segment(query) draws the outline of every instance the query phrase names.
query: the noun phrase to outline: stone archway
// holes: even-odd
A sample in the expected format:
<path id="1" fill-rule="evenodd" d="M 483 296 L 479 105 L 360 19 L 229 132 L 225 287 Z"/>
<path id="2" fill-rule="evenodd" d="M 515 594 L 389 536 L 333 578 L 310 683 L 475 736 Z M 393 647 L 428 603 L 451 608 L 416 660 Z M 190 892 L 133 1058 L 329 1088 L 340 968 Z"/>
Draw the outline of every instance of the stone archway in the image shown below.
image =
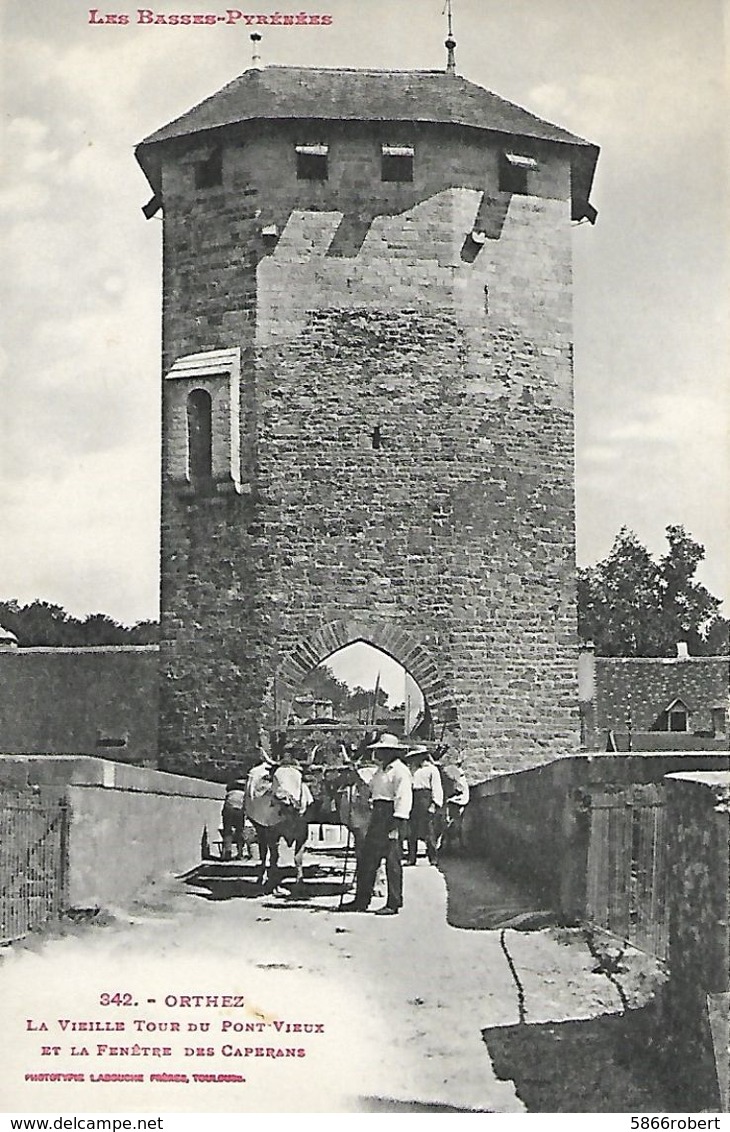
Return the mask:
<path id="1" fill-rule="evenodd" d="M 400 624 L 375 616 L 358 615 L 327 622 L 299 640 L 279 664 L 276 675 L 276 710 L 277 726 L 285 727 L 294 696 L 301 683 L 311 670 L 333 653 L 346 646 L 361 641 L 381 650 L 402 666 L 418 684 L 434 722 L 449 718 L 455 720 L 453 692 L 440 671 L 438 661 L 438 646 L 434 634 L 416 635 Z"/>

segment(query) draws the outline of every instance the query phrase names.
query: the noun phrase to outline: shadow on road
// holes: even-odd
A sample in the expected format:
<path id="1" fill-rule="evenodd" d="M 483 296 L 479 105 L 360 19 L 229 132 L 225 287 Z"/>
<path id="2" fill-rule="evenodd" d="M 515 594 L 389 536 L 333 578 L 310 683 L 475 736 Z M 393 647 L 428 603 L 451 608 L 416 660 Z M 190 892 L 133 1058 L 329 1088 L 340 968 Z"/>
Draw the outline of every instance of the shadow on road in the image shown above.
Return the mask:
<path id="1" fill-rule="evenodd" d="M 622 1014 L 604 1015 L 592 1019 L 517 1025 L 487 1029 L 482 1032 L 495 1073 L 499 1079 L 513 1081 L 518 1096 L 529 1112 L 651 1113 L 716 1111 L 717 1098 L 700 1095 L 700 1087 L 693 1096 L 685 1089 L 679 1096 L 663 1078 L 658 1058 L 662 1036 L 654 1003 Z"/>
<path id="2" fill-rule="evenodd" d="M 191 894 L 210 901 L 223 901 L 231 899 L 251 899 L 272 894 L 268 886 L 264 890 L 259 883 L 259 866 L 257 862 L 232 861 L 226 862 L 213 860 L 204 862 L 180 878 L 195 891 Z M 339 895 L 343 892 L 342 866 L 314 865 L 304 867 L 302 883 L 297 884 L 295 867 L 282 867 L 277 878 L 283 900 L 296 900 L 299 906 L 307 906 L 306 902 L 318 897 Z"/>
<path id="3" fill-rule="evenodd" d="M 476 930 L 493 930 L 510 927 L 519 930 L 535 930 L 555 924 L 556 918 L 544 894 L 526 884 L 519 884 L 499 873 L 492 864 L 482 858 L 467 858 L 445 857 L 438 864 L 447 886 L 447 922 L 453 927 Z"/>

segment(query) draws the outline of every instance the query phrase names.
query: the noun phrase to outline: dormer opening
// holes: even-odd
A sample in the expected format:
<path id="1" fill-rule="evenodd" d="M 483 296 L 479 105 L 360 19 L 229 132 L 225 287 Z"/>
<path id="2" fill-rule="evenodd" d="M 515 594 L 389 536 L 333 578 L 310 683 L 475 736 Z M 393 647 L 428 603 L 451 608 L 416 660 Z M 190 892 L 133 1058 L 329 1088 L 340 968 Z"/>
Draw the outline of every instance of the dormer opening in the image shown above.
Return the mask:
<path id="1" fill-rule="evenodd" d="M 413 182 L 414 157 L 414 147 L 410 145 L 398 145 L 382 143 L 381 148 L 381 182 Z"/>
<path id="2" fill-rule="evenodd" d="M 318 144 L 300 144 L 296 146 L 297 180 L 320 181 L 326 181 L 328 177 L 328 155 L 329 145 L 320 143 Z"/>
<path id="3" fill-rule="evenodd" d="M 678 733 L 686 733 L 690 731 L 690 708 L 682 699 L 677 697 L 670 702 L 662 711 L 655 722 L 651 730 L 657 730 Z"/>
<path id="4" fill-rule="evenodd" d="M 500 155 L 499 174 L 499 191 L 520 195 L 527 195 L 529 191 L 529 172 L 536 170 L 538 166 L 537 161 L 532 156 L 511 152 L 504 152 Z"/>
<path id="5" fill-rule="evenodd" d="M 671 732 L 677 732 L 686 733 L 689 729 L 689 718 L 687 708 L 678 700 L 667 712 L 667 730 Z"/>
<path id="6" fill-rule="evenodd" d="M 207 158 L 197 161 L 195 165 L 195 185 L 197 189 L 207 189 L 222 185 L 223 175 L 223 156 L 221 147 L 215 147 Z"/>

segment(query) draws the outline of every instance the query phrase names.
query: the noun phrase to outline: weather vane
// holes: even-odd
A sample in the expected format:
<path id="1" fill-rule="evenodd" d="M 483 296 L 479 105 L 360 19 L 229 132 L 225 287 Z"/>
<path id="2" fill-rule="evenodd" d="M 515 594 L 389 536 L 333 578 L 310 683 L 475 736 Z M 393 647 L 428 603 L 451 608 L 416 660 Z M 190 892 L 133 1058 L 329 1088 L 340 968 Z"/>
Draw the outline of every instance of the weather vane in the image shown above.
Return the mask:
<path id="1" fill-rule="evenodd" d="M 446 73 L 451 74 L 456 74 L 455 55 L 454 50 L 456 46 L 456 42 L 453 36 L 452 17 L 452 0 L 446 0 L 442 15 L 447 13 L 447 38 L 444 43 L 447 49 L 447 62 Z"/>

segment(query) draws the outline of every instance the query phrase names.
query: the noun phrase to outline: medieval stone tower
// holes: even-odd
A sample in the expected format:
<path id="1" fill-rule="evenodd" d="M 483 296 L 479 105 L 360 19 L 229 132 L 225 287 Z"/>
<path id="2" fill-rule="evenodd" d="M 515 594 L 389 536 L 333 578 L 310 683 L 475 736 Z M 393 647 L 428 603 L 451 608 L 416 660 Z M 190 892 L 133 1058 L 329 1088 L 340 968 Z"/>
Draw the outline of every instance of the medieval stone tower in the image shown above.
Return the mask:
<path id="1" fill-rule="evenodd" d="M 571 297 L 571 222 L 596 218 L 589 199 L 598 148 L 452 73 L 266 67 L 251 70 L 140 144 L 136 155 L 155 193 L 145 212 L 164 211 L 162 539 L 162 762 L 171 769 L 204 771 L 251 752 L 261 727 L 284 726 L 293 695 L 310 668 L 349 641 L 366 640 L 400 661 L 419 683 L 439 732 L 444 721 L 474 775 L 536 763 L 570 752 L 577 740 Z"/>

